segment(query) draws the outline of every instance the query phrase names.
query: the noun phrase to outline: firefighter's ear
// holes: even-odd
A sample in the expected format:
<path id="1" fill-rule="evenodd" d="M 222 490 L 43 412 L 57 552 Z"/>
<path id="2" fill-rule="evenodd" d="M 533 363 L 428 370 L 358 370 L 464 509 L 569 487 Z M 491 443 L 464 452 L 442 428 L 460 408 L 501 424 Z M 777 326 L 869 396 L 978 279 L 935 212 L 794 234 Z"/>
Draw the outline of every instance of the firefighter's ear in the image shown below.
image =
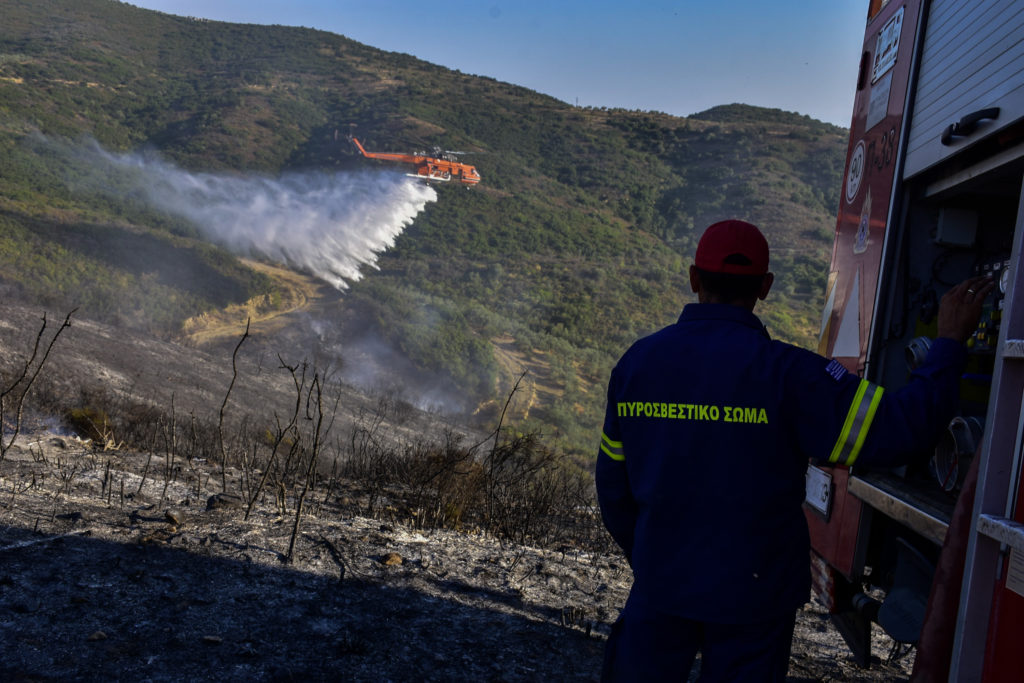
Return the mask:
<path id="1" fill-rule="evenodd" d="M 762 281 L 761 288 L 758 294 L 758 298 L 762 300 L 766 299 L 774 281 L 774 274 L 771 272 L 767 272 Z"/>
<path id="2" fill-rule="evenodd" d="M 691 290 L 696 293 L 699 293 L 701 288 L 700 275 L 699 271 L 694 264 L 689 267 L 689 279 Z"/>

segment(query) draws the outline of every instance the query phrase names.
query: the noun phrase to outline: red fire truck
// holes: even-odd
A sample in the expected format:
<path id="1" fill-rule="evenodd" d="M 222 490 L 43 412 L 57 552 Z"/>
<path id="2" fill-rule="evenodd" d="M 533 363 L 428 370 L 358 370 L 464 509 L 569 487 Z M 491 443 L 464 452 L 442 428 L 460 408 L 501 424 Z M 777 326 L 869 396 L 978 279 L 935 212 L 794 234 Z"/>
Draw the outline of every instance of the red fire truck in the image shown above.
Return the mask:
<path id="1" fill-rule="evenodd" d="M 876 623 L 898 642 L 918 644 L 914 678 L 956 681 L 1024 681 L 1024 486 L 1021 475 L 1024 437 L 1024 273 L 1020 270 L 1024 226 L 1024 3 L 1017 0 L 870 0 L 821 333 L 819 351 L 888 389 L 899 386 L 926 353 L 934 333 L 938 301 L 944 291 L 971 274 L 988 273 L 998 282 L 970 345 L 969 365 L 961 381 L 961 412 L 916 466 L 885 471 L 818 467 L 808 469 L 806 513 L 812 534 L 815 591 L 860 662 L 870 662 L 870 631 Z"/>

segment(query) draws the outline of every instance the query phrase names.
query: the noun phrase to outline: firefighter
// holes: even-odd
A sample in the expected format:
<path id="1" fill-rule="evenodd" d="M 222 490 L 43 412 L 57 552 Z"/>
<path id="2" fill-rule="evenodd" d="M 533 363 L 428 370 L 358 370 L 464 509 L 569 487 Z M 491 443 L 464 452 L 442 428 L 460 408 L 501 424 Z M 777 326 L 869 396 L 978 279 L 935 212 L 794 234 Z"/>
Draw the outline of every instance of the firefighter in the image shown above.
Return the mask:
<path id="1" fill-rule="evenodd" d="M 938 315 L 938 337 L 905 388 L 891 392 L 847 372 L 840 364 L 803 349 L 771 339 L 752 309 L 766 297 L 773 283 L 767 242 L 756 226 L 736 219 L 710 225 L 700 240 L 688 277 L 699 302 L 686 305 L 678 322 L 634 343 L 611 372 L 601 445 L 596 466 L 597 491 L 604 523 L 632 566 L 634 586 L 606 645 L 604 680 L 685 680 L 699 650 L 702 681 L 784 681 L 797 610 L 810 598 L 809 535 L 802 507 L 808 459 L 850 466 L 855 462 L 896 465 L 932 442 L 956 410 L 959 378 L 966 360 L 965 343 L 978 324 L 983 300 L 994 284 L 976 277 L 953 288 L 942 299 Z"/>

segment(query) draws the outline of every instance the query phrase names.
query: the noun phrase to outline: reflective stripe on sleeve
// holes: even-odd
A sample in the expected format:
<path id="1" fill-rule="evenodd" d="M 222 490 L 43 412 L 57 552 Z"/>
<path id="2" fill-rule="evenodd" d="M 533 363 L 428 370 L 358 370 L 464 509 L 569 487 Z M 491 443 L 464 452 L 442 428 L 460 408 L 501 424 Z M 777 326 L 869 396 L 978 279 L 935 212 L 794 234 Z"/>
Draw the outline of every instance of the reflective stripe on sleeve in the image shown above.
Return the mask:
<path id="1" fill-rule="evenodd" d="M 613 460 L 621 462 L 625 460 L 622 442 L 612 440 L 606 435 L 602 433 L 602 437 L 601 450 Z"/>
<path id="2" fill-rule="evenodd" d="M 865 440 L 881 399 L 884 392 L 883 388 L 862 379 L 849 409 L 842 430 L 830 456 L 829 462 L 851 466 L 857 458 Z"/>

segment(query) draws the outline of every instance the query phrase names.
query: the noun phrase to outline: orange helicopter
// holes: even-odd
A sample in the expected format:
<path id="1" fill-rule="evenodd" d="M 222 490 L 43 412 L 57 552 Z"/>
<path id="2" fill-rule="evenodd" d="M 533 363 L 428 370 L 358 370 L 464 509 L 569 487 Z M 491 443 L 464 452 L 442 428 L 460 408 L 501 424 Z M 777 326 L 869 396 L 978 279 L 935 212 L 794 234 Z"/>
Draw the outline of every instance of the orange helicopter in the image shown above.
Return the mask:
<path id="1" fill-rule="evenodd" d="M 481 178 L 474 166 L 457 161 L 458 152 L 443 151 L 439 148 L 434 148 L 433 156 L 429 156 L 424 151 L 413 154 L 367 152 L 358 140 L 352 136 L 348 136 L 364 157 L 411 164 L 415 167 L 415 173 L 406 174 L 412 177 L 436 181 L 449 181 L 455 178 L 470 187 L 480 182 Z"/>

